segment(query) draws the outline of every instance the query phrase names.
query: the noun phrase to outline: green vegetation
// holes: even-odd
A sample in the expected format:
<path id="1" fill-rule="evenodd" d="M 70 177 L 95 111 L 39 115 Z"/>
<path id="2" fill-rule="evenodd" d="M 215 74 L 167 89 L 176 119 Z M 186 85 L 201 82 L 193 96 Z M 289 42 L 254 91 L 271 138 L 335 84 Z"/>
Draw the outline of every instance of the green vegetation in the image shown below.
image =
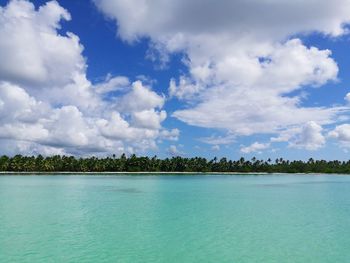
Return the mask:
<path id="1" fill-rule="evenodd" d="M 269 159 L 265 161 L 256 159 L 255 157 L 250 160 L 245 160 L 244 158 L 234 161 L 223 158 L 219 160 L 216 158 L 209 160 L 200 157 L 190 158 L 176 157 L 163 159 L 159 159 L 155 156 L 151 158 L 147 157 L 138 157 L 134 154 L 127 158 L 124 154 L 118 158 L 114 157 L 99 158 L 94 157 L 86 158 L 76 158 L 72 156 L 58 156 L 44 157 L 40 155 L 36 156 L 25 156 L 17 155 L 13 157 L 3 156 L 0 157 L 0 171 L 19 172 L 258 172 L 277 173 L 281 172 L 286 173 L 350 173 L 350 161 L 334 161 L 316 160 L 310 159 L 306 162 L 302 161 L 290 161 L 280 158 L 273 161 Z"/>

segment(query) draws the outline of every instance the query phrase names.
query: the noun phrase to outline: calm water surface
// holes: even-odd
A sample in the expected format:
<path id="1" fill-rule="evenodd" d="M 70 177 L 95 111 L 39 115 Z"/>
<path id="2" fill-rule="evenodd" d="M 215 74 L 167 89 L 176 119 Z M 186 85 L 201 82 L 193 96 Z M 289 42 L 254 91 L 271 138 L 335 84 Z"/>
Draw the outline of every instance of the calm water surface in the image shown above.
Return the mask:
<path id="1" fill-rule="evenodd" d="M 124 263 L 151 262 L 216 262 L 220 263 L 229 262 L 350 262 L 350 176 L 324 175 L 313 176 L 301 175 L 278 175 L 248 176 L 243 176 L 0 176 L 0 262 L 120 262 Z"/>

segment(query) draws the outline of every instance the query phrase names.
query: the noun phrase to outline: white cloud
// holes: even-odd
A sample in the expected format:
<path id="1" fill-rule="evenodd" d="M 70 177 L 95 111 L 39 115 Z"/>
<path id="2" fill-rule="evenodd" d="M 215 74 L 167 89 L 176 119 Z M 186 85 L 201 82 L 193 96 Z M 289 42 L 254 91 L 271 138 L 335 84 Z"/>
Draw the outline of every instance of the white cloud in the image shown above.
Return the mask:
<path id="1" fill-rule="evenodd" d="M 45 125 L 50 131 L 50 135 L 46 140 L 47 144 L 51 144 L 62 147 L 67 146 L 85 146 L 89 144 L 88 134 L 91 133 L 91 129 L 86 122 L 82 113 L 77 107 L 73 106 L 65 106 L 58 109 L 54 109 L 51 114 L 52 114 L 48 120 L 47 119 Z"/>
<path id="2" fill-rule="evenodd" d="M 42 116 L 46 115 L 49 105 L 37 100 L 29 95 L 25 90 L 18 86 L 5 82 L 0 82 L 0 119 L 2 122 L 9 121 L 21 121 L 30 122 L 37 119 L 39 115 Z"/>
<path id="3" fill-rule="evenodd" d="M 216 145 L 221 145 L 230 144 L 234 142 L 236 138 L 234 135 L 230 134 L 223 136 L 215 136 L 213 135 L 209 137 L 205 137 L 199 138 L 199 141 L 203 142 L 207 144 Z"/>
<path id="4" fill-rule="evenodd" d="M 161 139 L 165 139 L 173 141 L 177 141 L 180 135 L 180 130 L 176 128 L 175 129 L 167 130 L 162 130 L 160 133 L 160 137 Z"/>
<path id="5" fill-rule="evenodd" d="M 156 129 L 147 129 L 139 128 L 132 126 L 124 119 L 121 116 L 118 112 L 112 112 L 110 119 L 101 119 L 97 121 L 97 125 L 101 134 L 105 137 L 112 140 L 120 141 L 124 141 L 137 150 L 144 150 L 148 148 L 156 148 L 155 141 L 159 136 L 159 131 Z"/>
<path id="6" fill-rule="evenodd" d="M 5 63 L 1 63 L 0 68 L 0 79 L 16 83 L 23 83 L 28 84 L 37 89 L 42 87 L 55 86 L 62 86 L 70 83 L 70 80 L 76 72 L 81 72 L 85 70 L 85 63 L 84 59 L 81 55 L 83 48 L 80 44 L 77 36 L 71 33 L 64 35 L 58 35 L 57 31 L 60 27 L 60 19 L 70 20 L 70 16 L 67 10 L 61 7 L 55 0 L 47 3 L 36 10 L 33 4 L 28 1 L 13 0 L 6 6 L 0 9 L 0 56 Z"/>
<path id="7" fill-rule="evenodd" d="M 94 86 L 96 93 L 103 94 L 111 92 L 120 91 L 122 91 L 131 85 L 130 84 L 129 79 L 123 76 L 118 76 L 114 77 L 108 74 L 105 80 L 105 81 Z"/>
<path id="8" fill-rule="evenodd" d="M 107 15 L 117 21 L 119 37 L 131 42 L 144 37 L 149 39 L 153 52 L 147 54 L 155 60 L 158 55 L 162 64 L 168 61 L 170 52 L 183 52 L 188 73 L 170 80 L 169 95 L 184 101 L 183 108 L 175 111 L 173 116 L 191 125 L 227 131 L 228 136 L 207 139 L 208 143 L 215 145 L 230 143 L 238 136 L 259 133 L 277 134 L 271 141 L 288 141 L 291 146 L 313 150 L 319 148 L 325 144 L 321 125 L 335 123 L 346 107 L 307 107 L 302 105 L 303 96 L 299 95 L 305 86 L 318 87 L 328 82 L 337 80 L 338 67 L 330 51 L 304 45 L 297 35 L 317 32 L 335 37 L 346 33 L 346 24 L 350 19 L 350 2 L 346 0 L 325 1 L 279 1 L 263 0 L 239 1 L 181 0 L 177 1 L 95 0 L 97 6 Z M 37 9 L 31 2 L 23 0 L 11 0 L 7 6 L 0 8 L 0 56 L 5 63 L 0 64 L 0 142 L 13 151 L 77 153 L 135 152 L 157 147 L 155 142 L 164 139 L 177 140 L 180 132 L 176 129 L 169 131 L 161 127 L 167 113 L 163 110 L 165 95 L 155 93 L 151 87 L 140 81 L 131 82 L 127 77 L 108 75 L 104 81 L 93 85 L 86 77 L 86 59 L 82 56 L 83 47 L 78 36 L 72 33 L 59 31 L 62 20 L 71 20 L 70 14 L 55 1 L 51 1 Z M 339 125 L 330 136 L 336 138 L 344 138 Z M 105 101 L 106 93 L 113 98 Z"/>
<path id="9" fill-rule="evenodd" d="M 331 2 L 325 0 L 313 1 L 290 1 L 286 0 L 280 1 L 263 0 L 237 1 L 219 0 L 214 2 L 210 0 L 179 0 L 175 2 L 170 0 L 139 1 L 135 0 L 124 1 L 120 0 L 95 0 L 98 7 L 107 15 L 118 20 L 119 29 L 118 33 L 123 38 L 129 41 L 147 35 L 154 38 L 166 36 L 168 37 L 172 34 L 197 35 L 214 34 L 218 35 L 228 33 L 235 35 L 255 36 L 261 38 L 282 38 L 291 34 L 302 32 L 318 31 L 336 36 L 344 32 L 344 22 L 350 21 L 347 10 L 350 6 L 349 0 L 335 0 Z"/>
<path id="10" fill-rule="evenodd" d="M 200 91 L 204 88 L 196 84 L 192 83 L 191 84 L 191 80 L 182 76 L 182 78 L 181 76 L 179 82 L 177 85 L 175 79 L 171 79 L 169 86 L 169 93 L 170 97 L 176 97 L 180 99 L 194 99 L 194 95 L 200 92 Z"/>
<path id="11" fill-rule="evenodd" d="M 48 146 L 44 146 L 39 144 L 35 144 L 31 142 L 18 140 L 11 140 L 5 139 L 7 140 L 0 139 L 0 146 L 2 150 L 1 154 L 5 154 L 11 156 L 18 154 L 31 155 L 36 155 L 40 154 L 45 156 L 48 155 L 55 155 L 59 154 L 61 155 L 68 154 L 61 148 L 52 147 Z"/>
<path id="12" fill-rule="evenodd" d="M 315 122 L 311 121 L 305 124 L 302 128 L 299 134 L 297 134 L 295 138 L 290 144 L 291 147 L 302 148 L 302 149 L 311 150 L 316 150 L 324 146 L 325 142 L 326 142 L 325 138 L 322 133 L 322 127 Z"/>
<path id="13" fill-rule="evenodd" d="M 145 150 L 148 148 L 155 148 L 155 141 L 158 137 L 164 139 L 168 137 L 160 135 L 161 123 L 163 117 L 155 120 L 151 118 L 154 127 L 147 128 L 134 126 L 121 117 L 119 112 L 115 112 L 106 119 L 85 114 L 79 110 L 76 106 L 64 106 L 60 108 L 53 108 L 49 105 L 39 101 L 27 94 L 24 89 L 12 85 L 4 82 L 0 87 L 1 100 L 0 117 L 0 138 L 21 142 L 21 144 L 28 146 L 30 141 L 34 145 L 30 147 L 26 147 L 22 149 L 42 149 L 43 146 L 55 147 L 64 152 L 82 154 L 92 152 L 114 152 L 125 151 L 123 144 L 131 146 L 136 150 Z M 163 129 L 162 133 L 177 135 L 172 132 Z M 147 122 L 147 116 L 142 120 Z"/>
<path id="14" fill-rule="evenodd" d="M 256 152 L 257 153 L 261 153 L 261 151 L 269 148 L 270 146 L 270 144 L 268 143 L 264 143 L 254 142 L 254 143 L 248 146 L 243 147 L 239 150 L 243 153 L 247 154 Z"/>
<path id="15" fill-rule="evenodd" d="M 215 151 L 219 151 L 220 150 L 220 146 L 218 145 L 214 145 L 210 148 Z"/>
<path id="16" fill-rule="evenodd" d="M 249 135 L 257 133 L 282 134 L 314 121 L 320 125 L 335 123 L 342 112 L 349 109 L 342 107 L 313 107 L 302 106 L 302 90 L 305 86 L 318 87 L 330 81 L 337 81 L 338 66 L 331 56 L 330 51 L 304 45 L 297 35 L 318 32 L 328 36 L 336 37 L 346 33 L 346 25 L 350 20 L 350 13 L 346 11 L 350 6 L 350 0 L 325 1 L 279 1 L 263 0 L 239 1 L 181 0 L 177 1 L 163 0 L 147 1 L 95 0 L 96 6 L 109 17 L 117 21 L 119 37 L 130 42 L 143 38 L 151 39 L 152 48 L 159 47 L 160 53 L 183 52 L 185 64 L 190 72 L 181 76 L 177 82 L 175 78 L 170 81 L 169 94 L 187 102 L 183 108 L 174 112 L 173 116 L 191 125 L 209 128 L 223 129 L 234 135 Z M 318 148 L 322 141 L 319 137 L 317 142 L 307 144 L 307 148 Z"/>
<path id="17" fill-rule="evenodd" d="M 10 83 L 0 82 L 0 124 L 1 122 L 0 131 L 0 138 L 8 138 L 28 140 L 38 140 L 43 137 L 47 136 L 48 132 L 39 121 L 43 118 L 48 117 L 48 113 L 47 110 L 50 109 L 49 105 L 36 100 L 27 94 L 26 91 L 19 87 Z"/>
<path id="18" fill-rule="evenodd" d="M 162 108 L 165 102 L 165 98 L 152 91 L 149 86 L 144 86 L 141 81 L 135 81 L 132 85 L 132 89 L 130 92 L 116 100 L 116 105 L 118 109 L 124 111 L 129 112 L 133 112 L 146 110 L 150 110 L 154 108 Z"/>
<path id="19" fill-rule="evenodd" d="M 86 76 L 86 61 L 82 54 L 83 48 L 78 37 L 71 32 L 63 33 L 59 32 L 61 19 L 70 20 L 70 14 L 54 0 L 36 9 L 31 2 L 23 0 L 11 0 L 7 6 L 0 8 L 0 56 L 3 62 L 0 66 L 0 145 L 6 145 L 6 153 L 85 154 L 128 153 L 155 149 L 157 139 L 177 138 L 178 133 L 164 129 L 161 124 L 167 116 L 163 108 L 165 97 L 154 92 L 150 86 L 145 86 L 140 80 L 132 83 L 125 77 L 108 75 L 104 81 L 93 86 Z M 113 100 L 104 98 L 106 93 L 112 93 Z"/>
<path id="20" fill-rule="evenodd" d="M 219 65 L 217 69 L 213 69 L 215 83 L 224 82 L 220 84 L 214 84 L 200 94 L 200 102 L 193 107 L 175 112 L 174 116 L 190 124 L 203 127 L 228 129 L 231 133 L 239 135 L 249 135 L 255 133 L 276 133 L 282 128 L 300 125 L 312 120 L 322 123 L 332 122 L 341 108 L 301 107 L 299 97 L 287 97 L 285 94 L 299 89 L 302 85 L 307 84 L 319 85 L 324 83 L 329 79 L 336 79 L 338 69 L 335 63 L 329 56 L 329 52 L 303 46 L 299 40 L 291 40 L 283 45 L 279 45 L 269 57 L 269 62 L 263 63 L 258 61 L 257 57 L 251 60 L 256 62 L 249 68 L 244 69 L 245 73 L 240 74 L 240 69 L 234 68 L 241 65 L 238 60 L 230 65 L 224 60 L 218 61 Z M 248 72 L 254 72 L 250 77 Z M 226 60 L 234 59 L 229 56 Z M 223 62 L 226 66 L 220 66 Z"/>
<path id="21" fill-rule="evenodd" d="M 158 112 L 153 109 L 151 110 L 146 110 L 138 112 L 134 112 L 132 115 L 132 120 L 133 124 L 137 127 L 153 129 L 157 129 L 161 128 L 161 122 L 165 120 L 166 118 L 166 113 L 167 112 L 163 111 Z"/>
<path id="22" fill-rule="evenodd" d="M 278 136 L 274 137 L 271 137 L 270 140 L 272 142 L 287 142 L 294 138 L 297 133 L 298 135 L 301 131 L 302 127 L 294 127 L 289 129 L 281 131 Z"/>
<path id="23" fill-rule="evenodd" d="M 347 93 L 344 99 L 346 100 L 346 102 L 350 103 L 350 93 Z"/>
<path id="24" fill-rule="evenodd" d="M 170 145 L 167 150 L 168 154 L 170 154 L 172 156 L 180 156 L 184 155 L 184 153 L 180 151 L 177 147 L 178 146 L 172 145 Z"/>
<path id="25" fill-rule="evenodd" d="M 334 129 L 328 133 L 328 137 L 332 138 L 337 139 L 342 147 L 350 147 L 350 124 L 343 124 L 335 127 L 335 129 Z"/>

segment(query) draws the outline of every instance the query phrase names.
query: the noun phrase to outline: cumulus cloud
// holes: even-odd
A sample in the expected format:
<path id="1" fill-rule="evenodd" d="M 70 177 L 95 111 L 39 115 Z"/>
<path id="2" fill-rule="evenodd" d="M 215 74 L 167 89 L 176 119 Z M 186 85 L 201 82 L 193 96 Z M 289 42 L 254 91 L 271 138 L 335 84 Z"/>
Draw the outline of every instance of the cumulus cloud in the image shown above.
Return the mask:
<path id="1" fill-rule="evenodd" d="M 177 141 L 179 138 L 180 134 L 180 130 L 176 128 L 175 129 L 167 130 L 162 130 L 160 133 L 160 139 L 165 139 L 173 141 Z"/>
<path id="2" fill-rule="evenodd" d="M 336 126 L 332 131 L 331 130 L 328 134 L 329 137 L 332 138 L 337 139 L 341 146 L 344 147 L 350 147 L 350 124 L 344 124 Z"/>
<path id="3" fill-rule="evenodd" d="M 2 150 L 1 154 L 3 154 L 11 156 L 18 154 L 31 155 L 35 155 L 39 154 L 47 156 L 48 155 L 55 155 L 59 154 L 62 155 L 67 153 L 62 149 L 64 148 L 59 148 L 41 145 L 39 144 L 33 144 L 32 142 L 17 140 L 12 140 L 8 139 L 10 140 L 0 140 L 0 146 Z"/>
<path id="4" fill-rule="evenodd" d="M 261 153 L 261 151 L 269 148 L 270 146 L 270 144 L 268 143 L 263 143 L 255 142 L 249 146 L 241 147 L 240 151 L 243 153 L 247 154 L 252 153 Z"/>
<path id="5" fill-rule="evenodd" d="M 169 93 L 170 97 L 176 97 L 180 99 L 194 99 L 194 95 L 199 93 L 203 88 L 201 86 L 194 83 L 188 78 L 181 76 L 178 84 L 177 84 L 175 79 L 171 79 L 169 86 Z"/>
<path id="6" fill-rule="evenodd" d="M 93 85 L 86 77 L 87 62 L 82 55 L 83 47 L 77 35 L 70 32 L 61 33 L 60 26 L 61 20 L 71 20 L 70 13 L 55 1 L 51 1 L 36 9 L 31 2 L 24 0 L 11 0 L 7 6 L 0 7 L 0 56 L 5 63 L 0 64 L 0 144 L 6 147 L 6 153 L 83 154 L 100 154 L 144 151 L 150 148 L 155 149 L 157 139 L 176 139 L 178 132 L 164 130 L 161 124 L 166 117 L 166 112 L 162 109 L 165 99 L 140 81 L 131 82 L 127 77 L 107 75 L 104 81 Z M 109 99 L 104 98 L 109 93 Z"/>
<path id="7" fill-rule="evenodd" d="M 135 126 L 145 128 L 155 129 L 159 129 L 161 126 L 160 127 L 161 122 L 165 120 L 166 116 L 166 112 L 164 111 L 157 112 L 153 109 L 151 110 L 146 110 L 138 112 L 134 112 L 132 116 L 132 121 Z"/>
<path id="8" fill-rule="evenodd" d="M 303 126 L 301 130 L 290 144 L 291 147 L 301 148 L 303 149 L 312 150 L 316 150 L 324 146 L 325 142 L 326 141 L 324 136 L 322 133 L 323 128 L 315 122 L 313 121 L 309 121 L 311 122 L 308 122 Z"/>
<path id="9" fill-rule="evenodd" d="M 329 56 L 329 51 L 321 51 L 315 48 L 307 48 L 298 40 L 291 40 L 286 43 L 277 47 L 269 57 L 269 62 L 259 62 L 257 57 L 251 61 L 251 68 L 242 69 L 238 60 L 230 62 L 220 60 L 217 68 L 212 70 L 215 75 L 215 82 L 223 81 L 223 84 L 214 84 L 201 93 L 199 103 L 193 107 L 175 112 L 174 116 L 192 125 L 204 127 L 228 129 L 231 133 L 239 135 L 249 135 L 255 133 L 274 133 L 283 128 L 300 125 L 312 120 L 322 123 L 330 123 L 334 118 L 341 108 L 304 107 L 300 106 L 300 98 L 286 96 L 286 94 L 299 89 L 305 84 L 318 85 L 324 84 L 327 80 L 336 79 L 338 69 L 335 63 Z M 252 71 L 253 75 L 247 73 Z M 233 59 L 228 56 L 228 60 Z M 223 62 L 225 66 L 220 66 Z"/>
<path id="10" fill-rule="evenodd" d="M 132 89 L 130 92 L 116 100 L 116 105 L 119 110 L 130 112 L 148 110 L 155 108 L 162 108 L 166 99 L 162 96 L 160 96 L 151 90 L 149 86 L 144 86 L 141 81 L 135 81 L 132 85 Z"/>
<path id="11" fill-rule="evenodd" d="M 337 81 L 338 66 L 332 57 L 331 51 L 305 45 L 297 36 L 317 32 L 326 36 L 337 37 L 347 33 L 346 25 L 350 20 L 350 13 L 346 11 L 350 4 L 348 0 L 325 1 L 272 1 L 268 0 L 234 1 L 186 0 L 174 1 L 161 0 L 149 1 L 95 0 L 97 7 L 109 17 L 116 20 L 118 27 L 118 36 L 124 40 L 131 42 L 144 38 L 150 39 L 152 48 L 159 48 L 160 53 L 182 52 L 185 56 L 183 60 L 188 69 L 188 73 L 172 79 L 169 86 L 169 95 L 184 101 L 184 108 L 174 111 L 173 116 L 188 124 L 208 128 L 222 129 L 237 136 L 244 136 L 259 133 L 286 135 L 288 131 L 305 126 L 310 128 L 310 123 L 314 122 L 320 125 L 335 123 L 346 107 L 308 107 L 303 104 L 302 90 L 306 87 L 319 87 L 330 81 Z M 309 144 L 303 144 L 303 137 L 298 145 L 306 145 L 306 149 L 314 149 L 323 144 L 320 135 Z"/>
<path id="12" fill-rule="evenodd" d="M 172 156 L 180 156 L 184 155 L 184 153 L 180 151 L 177 147 L 177 146 L 174 145 L 170 145 L 167 150 L 168 154 Z"/>
<path id="13" fill-rule="evenodd" d="M 0 56 L 5 63 L 1 63 L 0 68 L 0 79 L 12 82 L 30 84 L 34 87 L 39 88 L 49 84 L 64 85 L 69 83 L 69 80 L 75 72 L 83 70 L 85 65 L 84 58 L 80 55 L 83 48 L 80 44 L 77 36 L 71 33 L 64 35 L 57 35 L 57 31 L 60 27 L 59 23 L 61 19 L 70 20 L 70 14 L 56 2 L 52 1 L 40 7 L 39 10 L 35 10 L 34 5 L 27 1 L 14 0 L 4 7 L 0 7 Z"/>
<path id="14" fill-rule="evenodd" d="M 96 93 L 103 94 L 107 94 L 111 92 L 122 91 L 126 89 L 126 88 L 130 86 L 130 83 L 128 78 L 123 76 L 116 76 L 114 77 L 109 74 L 108 74 L 104 82 L 100 83 L 94 86 Z"/>

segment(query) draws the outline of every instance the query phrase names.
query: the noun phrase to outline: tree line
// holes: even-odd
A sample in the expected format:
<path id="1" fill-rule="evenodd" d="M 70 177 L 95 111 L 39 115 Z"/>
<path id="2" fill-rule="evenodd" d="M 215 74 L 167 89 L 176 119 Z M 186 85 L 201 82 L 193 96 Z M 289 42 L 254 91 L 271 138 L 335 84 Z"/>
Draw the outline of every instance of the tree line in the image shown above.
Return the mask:
<path id="1" fill-rule="evenodd" d="M 232 172 L 243 173 L 247 172 L 284 173 L 350 173 L 350 161 L 341 161 L 335 160 L 331 161 L 321 160 L 315 160 L 311 158 L 307 161 L 297 160 L 293 161 L 285 160 L 281 158 L 274 160 L 269 159 L 265 160 L 260 160 L 254 157 L 249 160 L 242 158 L 238 160 L 229 160 L 226 158 L 217 159 L 216 157 L 210 160 L 200 157 L 186 158 L 177 156 L 176 157 L 161 159 L 156 156 L 152 157 L 138 157 L 135 155 L 127 156 L 124 154 L 119 157 L 114 156 L 102 158 L 93 157 L 83 158 L 79 158 L 72 156 L 62 156 L 58 155 L 45 157 L 41 155 L 35 156 L 28 156 L 16 155 L 12 157 L 4 156 L 0 156 L 0 171 L 19 172 Z"/>

